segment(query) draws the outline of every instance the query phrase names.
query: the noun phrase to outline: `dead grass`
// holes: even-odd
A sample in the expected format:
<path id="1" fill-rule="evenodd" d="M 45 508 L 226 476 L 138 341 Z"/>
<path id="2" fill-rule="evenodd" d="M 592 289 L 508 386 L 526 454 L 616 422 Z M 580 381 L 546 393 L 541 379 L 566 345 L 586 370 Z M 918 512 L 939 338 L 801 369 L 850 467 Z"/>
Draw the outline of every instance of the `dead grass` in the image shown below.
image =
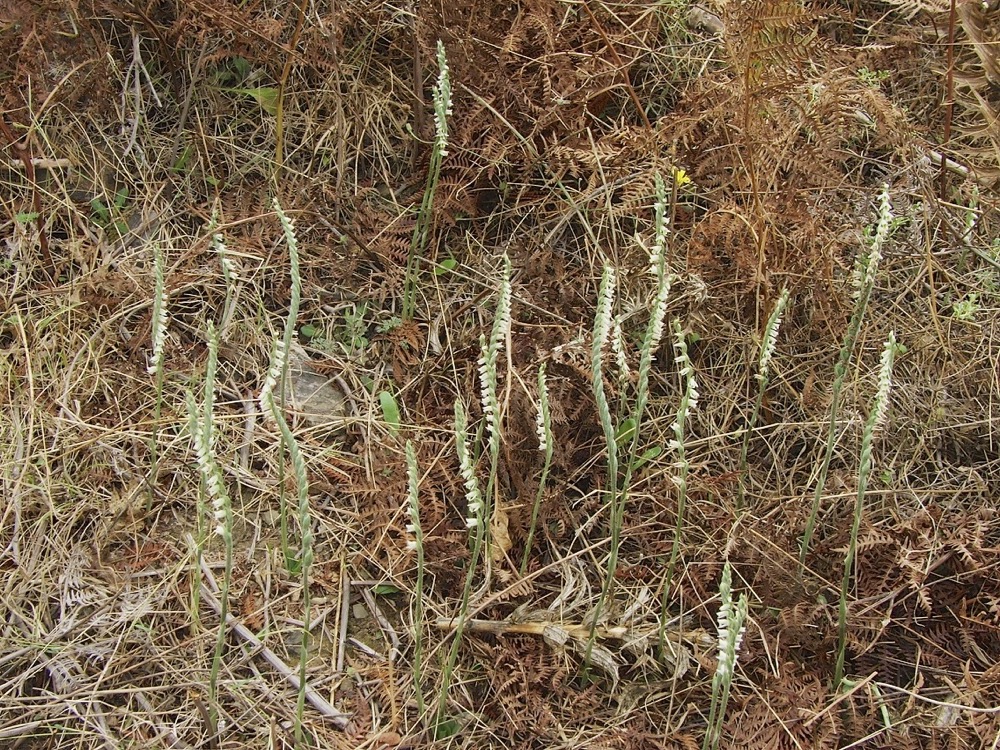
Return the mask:
<path id="1" fill-rule="evenodd" d="M 295 670 L 303 625 L 301 580 L 287 570 L 279 547 L 278 506 L 296 492 L 277 431 L 255 413 L 272 341 L 290 302 L 287 257 L 270 200 L 276 195 L 297 224 L 304 290 L 300 321 L 320 334 L 302 338 L 312 372 L 330 378 L 345 398 L 328 425 L 298 418 L 296 435 L 307 464 L 315 539 L 306 727 L 315 747 L 699 747 L 711 698 L 719 576 L 727 559 L 752 608 L 721 742 L 729 748 L 996 747 L 1000 701 L 998 552 L 1000 258 L 988 44 L 994 10 L 958 25 L 959 101 L 949 143 L 941 145 L 944 50 L 931 19 L 870 4 L 804 9 L 783 0 L 743 4 L 687 23 L 683 4 L 455 1 L 413 12 L 384 2 L 302 3 L 306 14 L 295 50 L 289 50 L 299 12 L 288 3 L 185 2 L 153 5 L 90 0 L 65 5 L 1 4 L 4 122 L 16 142 L 4 144 L 0 324 L 3 618 L 0 628 L 0 745 L 25 748 L 292 747 L 296 692 L 281 668 Z M 633 236 L 651 237 L 654 174 L 684 168 L 694 184 L 680 195 L 670 253 L 675 279 L 667 313 L 686 328 L 702 401 L 688 422 L 691 472 L 680 560 L 662 613 L 661 589 L 678 519 L 673 459 L 668 450 L 635 474 L 624 512 L 615 594 L 597 629 L 597 669 L 582 670 L 581 652 L 604 581 L 609 540 L 604 444 L 590 383 L 590 332 L 603 264 L 616 266 L 626 355 L 633 360 L 648 314 L 647 257 Z M 455 452 L 451 410 L 462 397 L 477 425 L 479 336 L 489 331 L 504 252 L 513 260 L 513 328 L 498 371 L 503 425 L 491 580 L 471 607 L 447 706 L 457 734 L 437 741 L 414 706 L 412 628 L 423 630 L 424 693 L 433 705 L 469 558 L 464 491 Z M 184 393 L 203 382 L 206 320 L 221 325 L 215 447 L 234 502 L 236 561 L 218 707 L 206 704 L 219 615 L 213 605 L 223 552 L 198 516 L 199 477 L 185 427 Z M 851 308 L 850 271 L 885 181 L 898 218 L 852 362 L 818 531 L 803 573 L 796 562 L 826 436 L 832 370 Z M 883 341 L 892 329 L 909 351 L 898 360 L 888 427 L 877 442 L 849 606 L 848 687 L 833 690 L 838 594 L 857 485 L 857 454 Z M 413 322 L 400 322 L 406 259 L 426 180 L 436 40 L 447 48 L 456 102 Z M 783 285 L 792 290 L 763 408 L 749 448 L 745 512 L 736 511 L 740 444 L 758 387 L 753 373 L 763 321 Z M 546 361 L 556 447 L 526 576 L 517 575 L 542 462 L 535 433 L 535 375 Z M 641 448 L 668 444 L 682 386 L 665 342 L 653 373 Z M 415 556 L 407 548 L 405 439 L 417 445 L 426 564 L 424 622 L 412 623 Z M 170 315 L 160 422 L 148 365 L 154 283 L 152 243 L 164 250 Z M 279 124 L 258 98 L 276 93 L 287 61 L 282 125 L 284 164 L 274 165 Z M 228 289 L 209 234 L 213 214 L 240 276 Z M 379 393 L 393 393 L 404 422 L 396 435 L 380 410 Z M 941 179 L 931 160 L 947 148 L 964 170 Z M 859 66 L 891 73 L 873 88 L 857 76 Z M 607 378 L 612 404 L 631 387 Z M 160 470 L 150 484 L 153 427 Z M 668 620 L 666 650 L 656 644 L 661 619 Z"/>

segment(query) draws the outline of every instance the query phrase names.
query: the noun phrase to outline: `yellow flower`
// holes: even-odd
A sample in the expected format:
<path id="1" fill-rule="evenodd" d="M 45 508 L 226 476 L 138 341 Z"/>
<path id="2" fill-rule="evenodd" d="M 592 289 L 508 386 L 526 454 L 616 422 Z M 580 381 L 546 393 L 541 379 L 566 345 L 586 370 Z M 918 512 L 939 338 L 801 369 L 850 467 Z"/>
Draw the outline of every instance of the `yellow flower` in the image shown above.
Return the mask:
<path id="1" fill-rule="evenodd" d="M 692 181 L 684 169 L 675 168 L 672 169 L 675 182 L 678 187 L 682 187 L 691 183 Z"/>

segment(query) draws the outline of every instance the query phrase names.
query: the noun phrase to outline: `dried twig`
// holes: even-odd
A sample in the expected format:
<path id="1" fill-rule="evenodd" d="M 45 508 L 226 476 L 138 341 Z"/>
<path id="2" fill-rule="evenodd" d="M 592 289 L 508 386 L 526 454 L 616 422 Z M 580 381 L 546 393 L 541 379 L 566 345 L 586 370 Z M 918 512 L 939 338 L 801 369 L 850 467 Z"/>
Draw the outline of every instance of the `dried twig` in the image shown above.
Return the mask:
<path id="1" fill-rule="evenodd" d="M 298 692 L 300 684 L 299 677 L 284 661 L 268 648 L 245 626 L 231 614 L 227 614 L 226 623 L 240 638 L 248 643 Z M 350 732 L 352 725 L 348 715 L 339 710 L 306 684 L 305 691 L 307 701 L 325 717 L 342 730 Z M 204 582 L 200 585 L 202 598 L 219 614 L 222 608 L 211 587 Z"/>

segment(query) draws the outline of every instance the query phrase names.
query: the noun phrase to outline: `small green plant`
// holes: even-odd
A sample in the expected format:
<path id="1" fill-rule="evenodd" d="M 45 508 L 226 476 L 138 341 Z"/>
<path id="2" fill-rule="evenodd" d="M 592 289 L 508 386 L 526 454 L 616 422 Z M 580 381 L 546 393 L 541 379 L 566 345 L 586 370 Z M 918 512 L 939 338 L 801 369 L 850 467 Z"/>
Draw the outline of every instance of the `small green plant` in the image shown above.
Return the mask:
<path id="1" fill-rule="evenodd" d="M 122 187 L 115 194 L 110 205 L 107 204 L 97 196 L 91 200 L 90 205 L 94 222 L 106 230 L 113 230 L 120 235 L 126 234 L 129 230 L 128 224 L 121 215 L 129 200 L 129 191 L 127 187 Z"/>
<path id="2" fill-rule="evenodd" d="M 721 731 L 731 691 L 731 685 L 745 630 L 745 623 L 748 613 L 748 602 L 745 594 L 741 594 L 737 603 L 733 603 L 731 584 L 731 568 L 728 561 L 724 567 L 720 584 L 720 596 L 721 604 L 717 615 L 718 637 L 718 653 L 716 670 L 713 677 L 711 702 L 707 725 L 707 731 L 702 744 L 702 750 L 717 750 L 721 737 Z"/>
<path id="3" fill-rule="evenodd" d="M 831 460 L 835 448 L 841 392 L 855 348 L 859 332 L 873 291 L 878 268 L 882 255 L 882 249 L 892 230 L 893 217 L 888 185 L 884 185 L 879 199 L 878 218 L 875 230 L 865 234 L 870 237 L 868 254 L 859 254 L 853 273 L 855 303 L 834 371 L 834 378 L 831 390 L 831 404 L 825 452 L 820 467 L 811 508 L 800 547 L 799 563 L 800 573 L 804 570 L 805 562 L 814 532 Z"/>
<path id="4" fill-rule="evenodd" d="M 379 394 L 379 401 L 384 421 L 393 435 L 397 435 L 401 425 L 401 417 L 398 404 L 391 392 L 383 390 Z"/>
<path id="5" fill-rule="evenodd" d="M 860 454 L 858 482 L 850 539 L 846 555 L 840 593 L 838 625 L 838 648 L 834 682 L 834 688 L 839 689 L 843 680 L 846 649 L 847 623 L 847 601 L 857 547 L 858 538 L 866 491 L 873 464 L 872 454 L 874 437 L 878 428 L 884 423 L 887 415 L 892 378 L 892 369 L 896 355 L 904 350 L 897 342 L 894 333 L 890 334 L 884 346 L 879 369 L 878 389 L 863 432 Z"/>
<path id="6" fill-rule="evenodd" d="M 367 303 L 361 302 L 347 307 L 344 311 L 344 323 L 340 338 L 340 342 L 348 357 L 353 357 L 365 352 L 369 348 L 370 344 L 368 337 L 368 323 L 366 318 L 368 310 Z"/>
<path id="7" fill-rule="evenodd" d="M 440 177 L 442 162 L 447 155 L 448 135 L 448 119 L 452 112 L 452 103 L 450 73 L 443 41 L 437 42 L 437 57 L 439 69 L 439 75 L 433 90 L 433 98 L 435 113 L 435 138 L 432 146 L 430 164 L 427 181 L 421 204 L 419 208 L 409 251 L 405 276 L 405 285 L 402 315 L 403 320 L 412 320 L 415 311 L 417 282 L 417 263 L 426 251 L 430 233 L 434 197 Z"/>
<path id="8" fill-rule="evenodd" d="M 964 298 L 956 302 L 952 306 L 952 317 L 956 320 L 962 322 L 974 322 L 980 311 L 979 296 L 976 292 L 971 292 Z"/>
<path id="9" fill-rule="evenodd" d="M 873 89 L 878 89 L 884 81 L 888 80 L 891 76 L 891 72 L 887 70 L 872 70 L 867 67 L 862 67 L 857 72 L 857 76 L 859 81 L 866 86 Z"/>

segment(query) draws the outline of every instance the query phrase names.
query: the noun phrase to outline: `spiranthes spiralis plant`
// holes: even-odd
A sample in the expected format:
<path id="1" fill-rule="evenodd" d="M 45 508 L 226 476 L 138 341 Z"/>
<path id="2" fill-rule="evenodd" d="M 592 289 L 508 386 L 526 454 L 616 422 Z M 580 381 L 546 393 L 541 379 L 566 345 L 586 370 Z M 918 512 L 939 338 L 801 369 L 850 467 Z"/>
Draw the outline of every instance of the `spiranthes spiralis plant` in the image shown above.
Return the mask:
<path id="1" fill-rule="evenodd" d="M 858 483 L 850 539 L 846 555 L 839 602 L 838 633 L 838 649 L 833 688 L 839 689 L 844 676 L 844 665 L 846 650 L 847 620 L 847 599 L 849 591 L 866 491 L 873 464 L 873 441 L 877 431 L 884 423 L 887 415 L 892 381 L 892 370 L 896 355 L 905 349 L 897 343 L 894 333 L 890 333 L 881 356 L 877 391 L 862 436 L 860 455 Z"/>
<path id="2" fill-rule="evenodd" d="M 681 397 L 672 427 L 674 437 L 668 442 L 668 447 L 675 457 L 673 467 L 678 472 L 672 478 L 677 491 L 677 515 L 670 557 L 665 573 L 661 597 L 661 618 L 659 632 L 659 644 L 662 653 L 666 646 L 666 635 L 665 631 L 666 615 L 672 577 L 679 555 L 684 530 L 688 477 L 690 470 L 690 463 L 687 457 L 686 446 L 687 419 L 697 407 L 700 394 L 688 352 L 686 336 L 678 320 L 674 318 L 673 323 L 675 357 L 674 361 L 679 366 L 678 375 L 681 380 L 683 389 Z"/>
<path id="3" fill-rule="evenodd" d="M 484 418 L 486 449 L 489 460 L 487 480 L 484 496 L 486 563 L 488 567 L 492 560 L 491 551 L 490 523 L 493 517 L 493 502 L 499 459 L 501 436 L 501 418 L 498 394 L 498 365 L 499 355 L 510 332 L 512 317 L 511 263 L 506 253 L 503 259 L 503 274 L 498 295 L 493 324 L 488 341 L 484 336 L 480 338 L 479 378 L 480 382 L 480 400 Z"/>
<path id="4" fill-rule="evenodd" d="M 649 381 L 653 363 L 663 335 L 667 306 L 671 285 L 671 276 L 668 266 L 669 244 L 678 188 L 690 182 L 682 170 L 675 169 L 669 202 L 664 181 L 658 173 L 655 178 L 654 227 L 654 240 L 649 252 L 649 272 L 654 280 L 653 293 L 649 303 L 650 314 L 640 347 L 640 357 L 635 402 L 626 433 L 631 432 L 631 443 L 628 451 L 624 487 L 627 492 L 633 472 L 645 461 L 654 456 L 649 453 L 639 454 L 640 429 L 649 395 Z"/>
<path id="5" fill-rule="evenodd" d="M 415 449 L 411 441 L 407 440 L 405 448 L 408 482 L 407 510 L 410 521 L 406 526 L 407 536 L 406 548 L 416 554 L 416 583 L 412 631 L 414 639 L 413 679 L 419 718 L 424 716 L 424 701 L 422 681 L 423 609 L 423 585 L 424 563 L 423 536 L 420 520 L 419 495 L 419 471 Z"/>
<path id="6" fill-rule="evenodd" d="M 419 208 L 409 251 L 405 276 L 405 287 L 402 314 L 403 320 L 412 320 L 415 311 L 417 279 L 417 266 L 419 258 L 423 256 L 427 246 L 432 222 L 432 213 L 435 193 L 439 182 L 442 163 L 447 154 L 448 138 L 448 119 L 452 113 L 452 90 L 446 53 L 442 40 L 437 41 L 437 58 L 439 74 L 432 93 L 434 109 L 435 135 L 432 146 L 428 176 L 421 204 Z"/>
<path id="7" fill-rule="evenodd" d="M 718 748 L 736 664 L 745 630 L 745 623 L 748 613 L 748 602 L 745 594 L 741 594 L 737 603 L 733 602 L 731 586 L 731 569 L 728 561 L 724 567 L 720 584 L 720 596 L 721 604 L 717 615 L 718 637 L 718 652 L 717 665 L 712 684 L 712 693 L 706 734 L 702 744 L 702 750 Z"/>
<path id="8" fill-rule="evenodd" d="M 466 410 L 462 398 L 457 398 L 455 406 L 455 425 L 456 447 L 468 505 L 466 525 L 470 533 L 470 556 L 454 638 L 443 673 L 437 708 L 435 714 L 435 733 L 441 736 L 451 734 L 454 725 L 444 717 L 451 676 L 456 662 L 480 557 L 483 557 L 486 570 L 484 588 L 489 585 L 491 561 L 490 546 L 490 524 L 493 512 L 493 496 L 496 485 L 501 435 L 501 418 L 498 394 L 498 365 L 499 355 L 510 332 L 512 309 L 511 265 L 506 253 L 503 259 L 504 269 L 498 294 L 495 315 L 489 338 L 481 337 L 478 370 L 480 384 L 480 403 L 484 418 L 471 449 Z M 481 436 L 485 438 L 485 449 L 489 462 L 485 493 L 481 490 L 476 470 L 475 456 L 480 454 Z"/>
<path id="9" fill-rule="evenodd" d="M 655 282 L 650 307 L 650 315 L 641 345 L 635 406 L 631 417 L 633 434 L 628 453 L 623 491 L 613 524 L 620 529 L 623 519 L 625 499 L 632 475 L 644 461 L 656 455 L 659 448 L 639 454 L 639 444 L 642 423 L 649 394 L 649 379 L 653 364 L 663 336 L 667 306 L 671 285 L 671 276 L 668 265 L 670 242 L 678 189 L 690 182 L 683 170 L 673 169 L 669 202 L 666 187 L 661 176 L 657 174 L 655 180 L 656 197 L 654 203 L 654 240 L 649 252 L 649 271 Z M 665 644 L 666 606 L 661 607 L 660 642 L 661 652 Z M 615 574 L 612 569 L 609 579 L 613 580 Z"/>
<path id="10" fill-rule="evenodd" d="M 301 298 L 301 280 L 297 238 L 293 222 L 275 197 L 273 207 L 278 216 L 289 252 L 291 291 L 288 311 L 282 333 L 274 338 L 268 371 L 258 400 L 262 414 L 283 417 L 278 423 L 283 447 L 291 451 L 286 433 L 291 433 L 284 421 L 282 411 L 289 353 L 295 340 L 295 330 Z M 282 551 L 286 567 L 290 571 L 295 571 L 299 563 L 291 546 L 288 529 L 288 510 L 284 487 L 284 465 L 279 463 L 279 520 Z"/>
<path id="11" fill-rule="evenodd" d="M 616 278 L 615 268 L 605 264 L 600 284 L 594 321 L 591 354 L 591 384 L 607 450 L 607 489 L 611 537 L 611 547 L 608 566 L 609 574 L 605 581 L 590 627 L 590 633 L 584 659 L 584 669 L 589 666 L 598 625 L 611 590 L 614 567 L 617 562 L 617 543 L 618 536 L 614 521 L 617 505 L 619 460 L 617 435 L 604 383 L 603 364 L 604 350 L 609 340 L 613 324 L 612 310 L 614 301 Z"/>
<path id="12" fill-rule="evenodd" d="M 215 534 L 222 538 L 225 551 L 225 565 L 220 594 L 220 624 L 215 647 L 209 681 L 209 695 L 210 713 L 213 723 L 211 730 L 215 734 L 218 716 L 218 679 L 225 640 L 233 566 L 233 516 L 231 502 L 215 452 L 214 413 L 214 394 L 218 355 L 218 337 L 213 323 L 209 321 L 207 327 L 208 354 L 203 395 L 204 402 L 200 409 L 191 390 L 186 393 L 186 403 L 188 415 L 188 430 L 197 458 L 197 463 L 201 479 L 202 494 L 207 497 L 211 505 L 212 521 L 211 526 Z M 199 543 L 199 556 L 205 540 L 202 534 Z"/>
<path id="13" fill-rule="evenodd" d="M 461 640 L 465 627 L 472 588 L 480 556 L 483 550 L 488 520 L 485 515 L 485 506 L 476 471 L 475 461 L 469 447 L 468 423 L 466 411 L 461 396 L 456 401 L 454 411 L 454 427 L 458 460 L 465 487 L 467 506 L 466 526 L 469 530 L 471 552 L 452 643 L 443 669 L 434 721 L 435 734 L 440 737 L 448 736 L 454 733 L 456 725 L 445 717 L 447 698 Z"/>
<path id="14" fill-rule="evenodd" d="M 859 255 L 852 277 L 854 289 L 855 302 L 834 371 L 834 378 L 831 390 L 830 414 L 825 452 L 820 467 L 811 508 L 800 547 L 799 564 L 800 573 L 804 570 L 806 557 L 810 547 L 835 446 L 841 392 L 873 289 L 884 245 L 890 234 L 893 217 L 888 185 L 884 185 L 879 199 L 878 220 L 871 238 L 868 253 Z"/>
<path id="15" fill-rule="evenodd" d="M 682 171 L 675 171 L 669 201 L 665 184 L 659 173 L 655 177 L 654 228 L 653 245 L 649 250 L 650 261 L 649 270 L 655 282 L 649 305 L 650 313 L 640 347 L 640 357 L 634 407 L 617 433 L 613 433 L 609 451 L 608 483 L 612 493 L 609 504 L 610 530 L 610 548 L 605 582 L 592 625 L 587 654 L 589 659 L 597 622 L 611 594 L 618 562 L 621 529 L 632 476 L 642 463 L 655 455 L 656 451 L 639 454 L 639 445 L 642 424 L 649 393 L 649 380 L 654 360 L 662 338 L 671 278 L 668 267 L 669 242 L 677 191 L 685 177 Z M 604 343 L 598 339 L 607 339 L 602 307 L 609 315 L 613 301 L 614 277 L 612 273 L 606 290 L 602 282 L 595 322 L 595 339 L 592 354 L 592 376 L 599 417 L 607 440 L 610 412 L 604 392 L 600 356 Z M 617 446 L 620 435 L 630 436 L 623 482 L 619 488 Z M 617 326 L 612 325 L 610 337 L 621 371 L 625 369 L 623 353 L 619 355 L 621 347 L 614 344 Z"/>
<path id="16" fill-rule="evenodd" d="M 284 415 L 281 402 L 276 398 L 275 389 L 284 395 L 284 379 L 286 375 L 288 353 L 291 349 L 301 296 L 301 284 L 297 240 L 292 222 L 275 198 L 273 205 L 280 221 L 289 250 L 291 283 L 291 298 L 282 336 L 275 341 L 268 372 L 259 399 L 263 413 L 271 418 L 278 427 L 283 448 L 287 451 L 296 481 L 297 493 L 297 517 L 300 533 L 300 546 L 297 558 L 291 550 L 288 536 L 287 503 L 284 495 L 283 464 L 280 464 L 279 482 L 281 487 L 280 517 L 283 552 L 288 570 L 299 572 L 302 589 L 303 625 L 299 655 L 299 683 L 294 730 L 297 746 L 302 747 L 305 741 L 303 723 L 306 688 L 311 601 L 309 579 L 313 555 L 313 537 L 309 496 L 309 488 L 306 464 L 293 433 Z"/>
<path id="17" fill-rule="evenodd" d="M 525 573 L 536 530 L 540 507 L 552 461 L 554 449 L 551 412 L 549 400 L 545 368 L 545 362 L 539 368 L 537 384 L 538 394 L 536 425 L 539 447 L 544 456 L 542 471 L 532 510 L 529 527 L 522 559 L 519 571 L 521 575 Z"/>
<path id="18" fill-rule="evenodd" d="M 152 341 L 152 350 L 147 372 L 155 378 L 154 412 L 150 443 L 150 451 L 151 469 L 146 507 L 147 514 L 152 510 L 156 482 L 158 477 L 159 463 L 158 451 L 159 425 L 162 413 L 162 400 L 165 374 L 164 367 L 164 351 L 166 342 L 169 316 L 168 305 L 168 293 L 165 280 L 165 263 L 163 250 L 159 243 L 153 243 L 154 259 L 154 290 L 151 337 Z"/>
<path id="19" fill-rule="evenodd" d="M 761 344 L 757 368 L 758 391 L 752 412 L 743 436 L 740 459 L 740 475 L 737 500 L 737 510 L 741 510 L 744 504 L 748 449 L 750 437 L 755 428 L 769 381 L 769 367 L 776 345 L 778 333 L 789 297 L 789 291 L 786 286 L 781 293 L 766 324 Z"/>

